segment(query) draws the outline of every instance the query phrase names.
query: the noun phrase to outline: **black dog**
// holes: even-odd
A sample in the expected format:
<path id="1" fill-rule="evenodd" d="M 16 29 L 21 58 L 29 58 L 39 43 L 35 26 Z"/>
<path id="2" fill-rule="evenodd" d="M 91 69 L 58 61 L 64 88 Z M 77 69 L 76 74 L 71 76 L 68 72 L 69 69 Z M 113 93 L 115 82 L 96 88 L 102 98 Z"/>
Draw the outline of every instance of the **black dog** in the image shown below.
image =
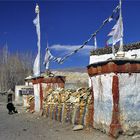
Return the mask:
<path id="1" fill-rule="evenodd" d="M 15 107 L 14 108 L 14 104 L 11 102 L 10 101 L 7 105 L 7 108 L 9 112 L 7 113 L 9 114 L 18 113 Z"/>

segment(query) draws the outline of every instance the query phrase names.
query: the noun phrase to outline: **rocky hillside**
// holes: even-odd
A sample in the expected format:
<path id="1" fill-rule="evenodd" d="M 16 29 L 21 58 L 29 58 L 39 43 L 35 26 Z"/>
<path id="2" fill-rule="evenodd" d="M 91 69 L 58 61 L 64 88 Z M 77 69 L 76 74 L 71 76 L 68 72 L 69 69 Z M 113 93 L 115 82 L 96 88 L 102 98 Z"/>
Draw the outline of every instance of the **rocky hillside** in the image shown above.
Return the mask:
<path id="1" fill-rule="evenodd" d="M 88 87 L 88 74 L 85 72 L 76 72 L 62 71 L 52 71 L 53 74 L 57 75 L 66 76 L 66 88 L 73 88 L 84 87 Z"/>

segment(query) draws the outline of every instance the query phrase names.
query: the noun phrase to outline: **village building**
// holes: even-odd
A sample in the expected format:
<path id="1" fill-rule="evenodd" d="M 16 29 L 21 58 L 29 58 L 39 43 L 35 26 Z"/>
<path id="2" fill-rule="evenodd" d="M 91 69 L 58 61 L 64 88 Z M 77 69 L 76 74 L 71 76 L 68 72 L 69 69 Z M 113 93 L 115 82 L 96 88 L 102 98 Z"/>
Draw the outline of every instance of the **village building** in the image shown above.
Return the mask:
<path id="1" fill-rule="evenodd" d="M 32 80 L 33 77 L 31 76 L 29 76 L 24 79 L 25 81 L 25 85 L 28 86 L 32 86 L 33 85 Z"/>
<path id="2" fill-rule="evenodd" d="M 15 103 L 21 105 L 23 105 L 25 107 L 29 106 L 28 101 L 28 96 L 33 95 L 34 95 L 34 91 L 32 81 L 32 76 L 29 76 L 24 79 L 25 81 L 25 85 L 16 85 L 15 88 Z"/>
<path id="3" fill-rule="evenodd" d="M 33 86 L 29 85 L 28 86 L 26 85 L 16 85 L 15 88 L 15 103 L 19 105 L 23 105 L 25 107 L 29 106 L 28 105 L 27 101 L 27 97 L 30 95 L 34 95 L 34 93 Z"/>

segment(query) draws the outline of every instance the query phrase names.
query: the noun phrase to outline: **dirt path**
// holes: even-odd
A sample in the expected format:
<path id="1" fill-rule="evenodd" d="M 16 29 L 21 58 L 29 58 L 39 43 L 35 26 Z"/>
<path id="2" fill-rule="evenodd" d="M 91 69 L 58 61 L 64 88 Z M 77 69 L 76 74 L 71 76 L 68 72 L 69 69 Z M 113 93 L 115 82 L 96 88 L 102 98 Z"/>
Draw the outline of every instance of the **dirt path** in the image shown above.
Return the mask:
<path id="1" fill-rule="evenodd" d="M 17 109 L 21 112 L 20 113 L 11 115 L 8 114 L 5 106 L 7 105 L 5 104 L 0 102 L 0 140 L 113 140 L 113 139 L 102 133 L 98 131 L 91 129 L 93 130 L 87 130 L 75 131 L 77 132 L 72 131 L 72 126 L 69 124 L 63 124 L 56 121 L 51 120 L 44 117 L 39 117 L 38 115 L 27 113 L 22 110 L 19 108 Z M 133 138 L 126 136 L 122 136 L 118 138 L 120 139 L 118 140 L 125 140 L 123 139 L 130 140 Z M 139 139 L 135 139 L 133 140 L 137 140 Z"/>

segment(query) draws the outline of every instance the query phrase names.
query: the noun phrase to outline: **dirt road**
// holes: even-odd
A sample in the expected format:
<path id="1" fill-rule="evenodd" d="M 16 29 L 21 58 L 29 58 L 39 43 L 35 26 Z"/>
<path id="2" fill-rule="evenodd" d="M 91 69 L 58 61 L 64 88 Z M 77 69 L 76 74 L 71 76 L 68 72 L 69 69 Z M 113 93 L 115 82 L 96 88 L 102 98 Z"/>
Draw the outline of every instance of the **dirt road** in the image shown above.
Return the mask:
<path id="1" fill-rule="evenodd" d="M 0 140 L 113 140 L 113 138 L 109 137 L 106 135 L 96 130 L 91 129 L 91 130 L 85 130 L 75 131 L 77 132 L 72 131 L 72 126 L 69 124 L 63 124 L 56 121 L 54 121 L 44 117 L 40 117 L 36 114 L 33 114 L 27 113 L 18 107 L 18 109 L 20 113 L 11 115 L 9 115 L 7 110 L 6 109 L 6 104 L 0 102 Z M 125 140 L 123 139 L 130 140 L 132 139 L 132 137 L 125 136 L 121 136 L 120 138 L 119 136 L 119 140 Z M 136 139 L 138 138 L 134 139 L 134 140 L 138 140 L 140 138 Z"/>

